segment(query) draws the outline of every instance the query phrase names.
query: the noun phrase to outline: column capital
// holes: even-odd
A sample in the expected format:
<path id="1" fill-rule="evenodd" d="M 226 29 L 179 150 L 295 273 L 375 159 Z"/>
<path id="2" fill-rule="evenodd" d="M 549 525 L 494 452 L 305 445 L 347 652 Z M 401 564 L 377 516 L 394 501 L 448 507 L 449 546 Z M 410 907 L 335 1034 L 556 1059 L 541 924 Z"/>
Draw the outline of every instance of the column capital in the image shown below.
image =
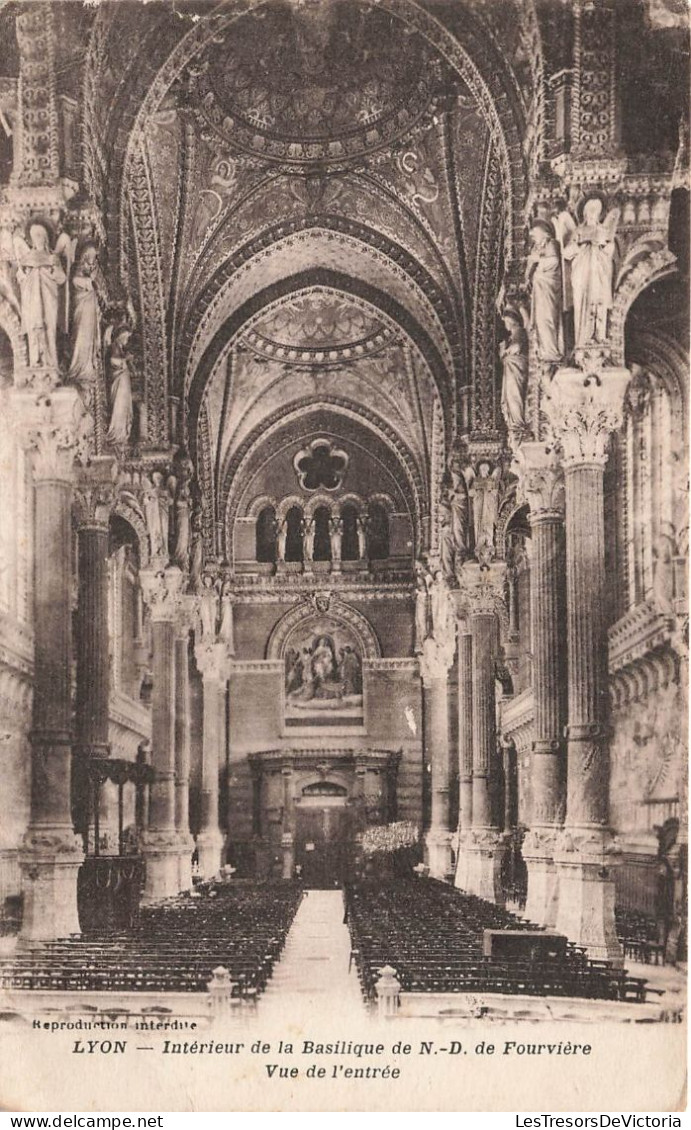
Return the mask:
<path id="1" fill-rule="evenodd" d="M 76 389 L 66 386 L 55 389 L 49 394 L 37 394 L 29 390 L 12 389 L 8 399 L 18 429 L 19 440 L 31 456 L 35 481 L 50 480 L 75 481 L 76 459 L 86 461 L 88 454 L 88 439 L 93 428 L 93 421 Z"/>
<path id="2" fill-rule="evenodd" d="M 149 608 L 152 622 L 174 622 L 178 614 L 183 582 L 183 572 L 178 568 L 170 565 L 168 568 L 156 571 L 152 570 L 144 570 L 139 573 L 140 581 L 143 597 Z"/>
<path id="3" fill-rule="evenodd" d="M 563 519 L 564 513 L 564 483 L 563 472 L 559 458 L 553 446 L 540 442 L 527 442 L 520 445 L 517 449 L 511 469 L 519 481 L 517 496 L 529 506 L 531 524 L 541 521 Z"/>
<path id="4" fill-rule="evenodd" d="M 449 670 L 453 663 L 455 651 L 455 638 L 450 638 L 442 642 L 430 637 L 424 642 L 422 653 L 419 659 L 420 674 L 424 686 L 428 687 L 434 682 L 446 682 Z"/>
<path id="5" fill-rule="evenodd" d="M 542 406 L 554 435 L 563 452 L 563 466 L 566 471 L 581 466 L 604 467 L 607 461 L 610 437 L 623 423 L 624 398 L 631 376 L 626 368 L 602 367 L 596 372 L 586 372 L 580 369 L 563 368 L 556 371 Z"/>
<path id="6" fill-rule="evenodd" d="M 189 594 L 181 593 L 177 599 L 176 605 L 174 625 L 176 639 L 187 639 L 190 631 L 195 626 L 197 614 L 197 599 L 194 594 Z"/>
<path id="7" fill-rule="evenodd" d="M 113 457 L 99 456 L 92 459 L 88 465 L 77 474 L 75 488 L 74 507 L 79 527 L 107 530 L 110 517 L 116 497 L 117 462 Z"/>
<path id="8" fill-rule="evenodd" d="M 195 646 L 195 661 L 204 683 L 211 682 L 223 684 L 228 680 L 228 656 L 224 643 L 217 643 L 201 642 Z"/>
<path id="9" fill-rule="evenodd" d="M 468 562 L 461 571 L 461 586 L 462 598 L 467 614 L 470 618 L 486 615 L 497 615 L 502 621 L 506 621 L 506 608 L 504 598 L 504 586 L 506 575 L 506 563 L 496 562 L 488 566 L 484 566 Z"/>

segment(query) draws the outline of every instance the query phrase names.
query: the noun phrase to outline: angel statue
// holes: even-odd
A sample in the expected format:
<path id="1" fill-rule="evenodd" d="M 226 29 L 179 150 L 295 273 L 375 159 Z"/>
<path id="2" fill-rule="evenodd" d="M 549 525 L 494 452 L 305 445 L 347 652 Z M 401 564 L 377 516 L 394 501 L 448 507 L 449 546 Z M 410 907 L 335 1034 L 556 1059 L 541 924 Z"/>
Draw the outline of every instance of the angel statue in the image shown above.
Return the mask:
<path id="1" fill-rule="evenodd" d="M 432 583 L 432 577 L 428 570 L 420 561 L 415 564 L 415 631 L 414 650 L 416 655 L 423 652 L 423 645 L 429 634 L 430 622 L 430 591 Z"/>
<path id="2" fill-rule="evenodd" d="M 581 208 L 582 219 L 563 248 L 564 259 L 571 263 L 571 280 L 574 308 L 574 334 L 576 347 L 582 347 L 594 342 L 604 342 L 607 336 L 609 312 L 613 301 L 613 280 L 615 247 L 615 236 L 620 213 L 618 208 L 610 209 L 603 221 L 604 203 L 600 194 L 591 194 L 585 198 Z"/>
<path id="3" fill-rule="evenodd" d="M 501 409 L 510 436 L 520 436 L 526 429 L 525 411 L 528 380 L 528 338 L 521 314 L 513 308 L 507 308 L 502 315 L 502 319 L 509 336 L 507 341 L 500 343 L 500 354 L 503 370 Z"/>

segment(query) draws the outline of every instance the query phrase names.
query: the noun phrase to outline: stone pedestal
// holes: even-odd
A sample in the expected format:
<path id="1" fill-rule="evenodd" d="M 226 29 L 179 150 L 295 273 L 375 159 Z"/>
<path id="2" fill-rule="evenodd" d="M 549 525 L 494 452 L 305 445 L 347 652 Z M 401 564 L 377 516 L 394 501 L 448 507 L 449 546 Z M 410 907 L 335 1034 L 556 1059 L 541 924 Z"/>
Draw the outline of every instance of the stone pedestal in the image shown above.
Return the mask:
<path id="1" fill-rule="evenodd" d="M 221 643 L 201 643 L 196 646 L 195 657 L 203 682 L 203 725 L 201 811 L 200 830 L 196 841 L 199 860 L 199 869 L 202 877 L 209 877 L 218 873 L 221 865 L 224 837 L 219 827 L 219 774 L 221 762 L 221 754 L 225 747 L 225 699 L 227 675 L 226 670 L 227 662 L 226 647 Z"/>
<path id="2" fill-rule="evenodd" d="M 472 692 L 472 822 L 469 832 L 463 831 L 459 843 L 458 875 L 469 892 L 498 903 L 503 899 L 500 881 L 500 872 L 505 842 L 499 828 L 498 796 L 496 788 L 499 769 L 496 738 L 495 665 L 498 636 L 498 615 L 504 614 L 503 595 L 505 565 L 497 563 L 487 566 L 471 563 L 463 566 L 461 582 L 462 599 L 467 611 L 471 640 Z"/>
<path id="3" fill-rule="evenodd" d="M 83 857 L 83 849 L 73 830 L 71 810 L 71 762 L 72 758 L 70 608 L 71 572 L 71 511 L 74 477 L 74 460 L 79 446 L 84 410 L 75 389 L 56 388 L 49 397 L 38 397 L 30 391 L 13 393 L 12 404 L 22 440 L 32 456 L 35 488 L 34 524 L 34 629 L 35 649 L 31 771 L 31 807 L 29 825 L 19 854 L 24 900 L 22 938 L 32 940 L 55 938 L 79 931 L 77 900 L 77 872 Z"/>
<path id="4" fill-rule="evenodd" d="M 529 831 L 524 841 L 522 852 L 528 868 L 528 892 L 525 914 L 530 920 L 552 928 L 557 921 L 557 876 L 554 858 L 557 831 L 563 822 L 565 803 L 565 753 L 563 736 L 566 714 L 565 622 L 561 613 L 560 588 L 563 584 L 565 565 L 564 530 L 564 477 L 553 448 L 543 443 L 525 443 L 520 448 L 513 468 L 518 475 L 521 495 L 529 505 L 532 536 L 530 580 L 531 592 L 531 639 L 535 725 L 531 762 L 532 807 Z"/>
<path id="5" fill-rule="evenodd" d="M 155 776 L 150 795 L 148 828 L 142 837 L 146 864 L 145 901 L 151 902 L 177 893 L 179 889 L 180 847 L 175 818 L 175 784 L 176 778 L 175 727 L 175 628 L 183 573 L 174 566 L 156 572 L 150 571 L 140 573 L 143 594 L 151 612 L 153 653 L 152 722 L 152 760 Z"/>
<path id="6" fill-rule="evenodd" d="M 627 369 L 602 369 L 595 375 L 576 370 L 560 370 L 554 375 L 545 409 L 562 446 L 565 477 L 568 616 L 568 764 L 566 825 L 555 856 L 560 881 L 556 927 L 577 944 L 586 946 L 591 956 L 621 961 L 622 957 L 614 926 L 614 890 L 613 869 L 616 859 L 608 826 L 610 769 L 607 733 L 608 685 L 605 608 L 604 513 L 603 478 L 611 433 L 621 425 L 623 401 L 629 378 Z"/>
<path id="7" fill-rule="evenodd" d="M 425 752 L 431 768 L 431 800 L 430 825 L 425 837 L 426 855 L 430 876 L 440 879 L 447 878 L 451 870 L 451 831 L 449 825 L 449 800 L 450 764 L 448 673 L 453 658 L 454 640 L 440 641 L 430 638 L 425 641 L 420 662 L 420 668 L 423 686 L 424 720 L 424 742 Z"/>

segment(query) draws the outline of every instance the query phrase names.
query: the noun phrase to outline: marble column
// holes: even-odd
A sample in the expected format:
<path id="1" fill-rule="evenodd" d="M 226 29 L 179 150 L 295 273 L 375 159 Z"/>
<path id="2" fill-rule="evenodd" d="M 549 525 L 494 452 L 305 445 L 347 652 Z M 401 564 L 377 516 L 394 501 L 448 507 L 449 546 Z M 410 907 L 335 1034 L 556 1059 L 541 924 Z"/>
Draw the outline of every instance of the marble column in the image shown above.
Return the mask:
<path id="1" fill-rule="evenodd" d="M 145 901 L 153 901 L 178 893 L 180 848 L 176 824 L 176 809 L 175 688 L 175 625 L 179 611 L 179 599 L 184 575 L 177 567 L 168 567 L 157 571 L 149 570 L 139 573 L 144 598 L 150 609 L 152 628 L 153 671 L 152 706 L 152 764 L 155 776 L 150 795 L 148 828 L 143 837 L 146 868 Z"/>
<path id="2" fill-rule="evenodd" d="M 189 829 L 189 785 L 191 758 L 190 733 L 190 697 L 189 664 L 190 609 L 185 605 L 189 598 L 183 597 L 180 603 L 180 609 L 174 625 L 175 653 L 175 821 L 179 850 L 179 890 L 191 889 L 192 883 L 192 854 L 194 850 L 194 841 Z"/>
<path id="3" fill-rule="evenodd" d="M 450 758 L 448 673 L 453 660 L 455 643 L 451 640 L 440 642 L 431 637 L 425 641 L 420 659 L 420 670 L 423 686 L 423 713 L 425 755 L 431 769 L 431 795 L 430 825 L 425 837 L 427 861 L 431 877 L 441 879 L 447 878 L 451 869 L 451 831 L 449 823 Z"/>
<path id="4" fill-rule="evenodd" d="M 109 708 L 110 688 L 108 602 L 108 552 L 109 520 L 114 498 L 113 480 L 116 468 L 115 460 L 108 457 L 95 457 L 79 478 L 75 493 L 75 508 L 78 524 L 78 604 L 76 641 L 76 699 L 75 703 L 76 745 L 73 769 L 75 776 L 73 792 L 78 830 L 92 837 L 94 824 L 93 795 L 89 781 L 89 761 L 109 758 Z M 101 853 L 118 854 L 117 813 L 109 810 L 110 791 L 104 782 L 99 791 L 99 849 Z"/>
<path id="5" fill-rule="evenodd" d="M 561 617 L 561 594 L 565 580 L 564 519 L 564 483 L 562 470 L 552 447 L 544 443 L 531 442 L 521 445 L 513 468 L 519 476 L 521 496 L 530 506 L 531 544 L 530 595 L 531 601 L 531 642 L 534 708 L 534 738 L 531 755 L 532 808 L 529 828 L 522 850 L 528 869 L 527 918 L 545 926 L 555 926 L 557 909 L 557 877 L 554 857 L 557 835 L 564 818 L 565 800 L 565 766 L 564 729 L 566 718 L 566 626 Z"/>
<path id="6" fill-rule="evenodd" d="M 468 881 L 467 870 L 468 855 L 464 848 L 465 840 L 472 828 L 473 748 L 472 651 L 472 638 L 467 618 L 458 619 L 458 753 L 459 799 L 458 843 L 455 885 L 466 890 Z"/>
<path id="7" fill-rule="evenodd" d="M 615 893 L 613 872 L 617 857 L 609 820 L 609 786 L 607 628 L 605 617 L 604 503 L 603 478 L 611 433 L 621 426 L 623 402 L 630 375 L 626 369 L 601 369 L 596 375 L 565 368 L 554 375 L 545 409 L 553 430 L 561 442 L 565 477 L 568 652 L 567 803 L 565 827 L 555 856 L 559 887 L 556 928 L 577 944 L 585 946 L 591 956 L 621 962 L 621 948 L 616 936 L 614 914 Z"/>
<path id="8" fill-rule="evenodd" d="M 498 648 L 499 616 L 504 614 L 503 600 L 505 565 L 501 563 L 484 564 L 468 563 L 462 569 L 461 586 L 471 637 L 472 691 L 472 825 L 459 850 L 459 866 L 469 892 L 495 902 L 502 902 L 500 872 L 504 849 L 504 839 L 500 830 L 497 791 L 500 770 L 497 749 L 495 685 L 495 662 Z"/>
<path id="9" fill-rule="evenodd" d="M 195 660 L 202 676 L 203 697 L 202 771 L 200 829 L 196 840 L 199 859 L 199 867 L 202 878 L 216 875 L 221 867 L 224 838 L 219 826 L 219 776 L 222 752 L 225 748 L 225 709 L 228 657 L 224 643 L 201 643 L 195 648 Z"/>
<path id="10" fill-rule="evenodd" d="M 27 940 L 56 938 L 78 931 L 77 898 L 77 873 L 83 858 L 82 845 L 74 833 L 71 812 L 72 710 L 71 693 L 71 513 L 76 456 L 80 439 L 79 419 L 85 417 L 81 400 L 74 389 L 59 388 L 46 397 L 16 390 L 11 401 L 21 438 L 32 456 L 34 484 L 34 685 L 31 742 L 31 806 L 29 823 L 19 856 L 24 902 L 21 936 Z"/>

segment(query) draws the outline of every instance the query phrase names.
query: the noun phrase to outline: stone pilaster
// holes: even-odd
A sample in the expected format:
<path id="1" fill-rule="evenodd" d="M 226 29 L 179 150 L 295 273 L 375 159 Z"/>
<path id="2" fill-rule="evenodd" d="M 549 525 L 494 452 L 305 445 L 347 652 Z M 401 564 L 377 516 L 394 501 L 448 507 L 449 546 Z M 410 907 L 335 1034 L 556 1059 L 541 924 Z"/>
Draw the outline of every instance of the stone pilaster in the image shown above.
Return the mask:
<path id="1" fill-rule="evenodd" d="M 73 797 L 77 828 L 86 835 L 90 823 L 93 798 L 89 786 L 89 760 L 109 758 L 109 682 L 108 569 L 108 546 L 109 520 L 114 498 L 113 482 L 116 465 L 111 457 L 94 458 L 78 479 L 75 494 L 75 508 L 78 525 L 78 559 L 77 570 L 79 582 L 76 641 L 76 743 L 74 765 Z M 107 784 L 100 787 L 99 820 L 101 852 L 117 853 L 117 813 L 109 810 Z"/>
<path id="2" fill-rule="evenodd" d="M 472 829 L 473 749 L 472 649 L 472 638 L 467 617 L 458 620 L 458 748 L 459 804 L 458 848 L 455 881 L 456 886 L 466 890 L 468 881 L 467 870 L 468 855 L 464 849 L 465 839 Z"/>
<path id="3" fill-rule="evenodd" d="M 557 912 L 557 878 L 554 855 L 557 833 L 563 821 L 565 805 L 565 754 L 563 734 L 566 717 L 565 625 L 560 616 L 560 592 L 564 582 L 565 560 L 564 533 L 564 488 L 563 473 L 553 448 L 544 443 L 529 442 L 519 448 L 513 470 L 518 474 L 521 496 L 530 506 L 531 542 L 531 646 L 533 665 L 533 688 L 535 719 L 531 763 L 532 807 L 529 830 L 522 848 L 529 875 L 526 917 L 545 926 L 554 926 Z"/>
<path id="4" fill-rule="evenodd" d="M 615 933 L 613 868 L 616 860 L 612 833 L 608 825 L 610 772 L 607 730 L 608 686 L 605 608 L 604 513 L 603 478 L 611 434 L 621 426 L 624 396 L 630 375 L 626 369 L 601 369 L 597 374 L 564 368 L 555 374 L 544 409 L 562 448 L 565 477 L 567 590 L 568 598 L 568 716 L 567 739 L 568 758 L 566 822 L 555 857 L 560 880 L 556 928 L 595 957 L 621 960 L 621 950 Z"/>
<path id="5" fill-rule="evenodd" d="M 16 33 L 19 50 L 19 111 L 12 180 L 14 186 L 31 189 L 58 186 L 59 176 L 58 120 L 55 63 L 55 11 L 50 3 L 35 4 L 16 16 Z"/>
<path id="6" fill-rule="evenodd" d="M 11 403 L 23 444 L 31 454 L 35 489 L 34 524 L 34 633 L 35 649 L 31 770 L 31 813 L 20 855 L 24 901 L 22 937 L 31 940 L 59 937 L 78 931 L 77 900 L 77 874 L 84 852 L 73 831 L 71 809 L 71 768 L 73 735 L 71 729 L 71 510 L 75 472 L 75 456 L 79 452 L 82 430 L 83 406 L 75 389 L 60 388 L 47 397 L 16 391 L 12 394 Z"/>
<path id="7" fill-rule="evenodd" d="M 222 752 L 225 747 L 225 703 L 228 661 L 226 646 L 222 643 L 201 643 L 196 646 L 195 655 L 197 666 L 202 676 L 203 686 L 202 786 L 200 831 L 196 839 L 201 876 L 208 877 L 215 875 L 221 867 L 224 838 L 219 826 L 219 776 Z"/>
<path id="8" fill-rule="evenodd" d="M 455 646 L 453 639 L 441 642 L 431 637 L 425 641 L 420 659 L 420 671 L 423 685 L 424 733 L 425 760 L 429 762 L 431 770 L 431 804 L 430 825 L 425 838 L 429 871 L 432 877 L 445 879 L 451 870 L 451 832 L 449 820 L 450 757 L 448 671 L 453 661 Z"/>
<path id="9" fill-rule="evenodd" d="M 503 596 L 505 567 L 501 562 L 488 565 L 469 563 L 462 568 L 461 585 L 471 638 L 472 674 L 472 823 L 469 833 L 463 834 L 459 849 L 459 870 L 465 881 L 466 889 L 479 896 L 497 902 L 501 901 L 500 871 L 503 854 L 504 842 L 499 826 L 499 798 L 497 790 L 500 770 L 497 758 L 495 683 L 495 661 L 498 647 L 499 617 L 505 615 Z"/>
<path id="10" fill-rule="evenodd" d="M 183 596 L 174 627 L 175 649 L 175 824 L 180 853 L 179 860 L 179 886 L 182 891 L 192 887 L 192 855 L 194 848 L 194 841 L 189 829 L 189 784 L 191 759 L 190 726 L 189 644 L 191 621 L 189 599 Z"/>
<path id="11" fill-rule="evenodd" d="M 175 625 L 178 614 L 183 575 L 177 567 L 169 567 L 155 572 L 151 570 L 139 573 L 144 598 L 150 609 L 152 628 L 153 660 L 152 718 L 152 763 L 156 777 L 151 787 L 148 828 L 143 837 L 146 871 L 145 899 L 151 902 L 178 892 L 180 848 L 175 819 L 175 789 L 176 771 L 175 733 Z"/>

